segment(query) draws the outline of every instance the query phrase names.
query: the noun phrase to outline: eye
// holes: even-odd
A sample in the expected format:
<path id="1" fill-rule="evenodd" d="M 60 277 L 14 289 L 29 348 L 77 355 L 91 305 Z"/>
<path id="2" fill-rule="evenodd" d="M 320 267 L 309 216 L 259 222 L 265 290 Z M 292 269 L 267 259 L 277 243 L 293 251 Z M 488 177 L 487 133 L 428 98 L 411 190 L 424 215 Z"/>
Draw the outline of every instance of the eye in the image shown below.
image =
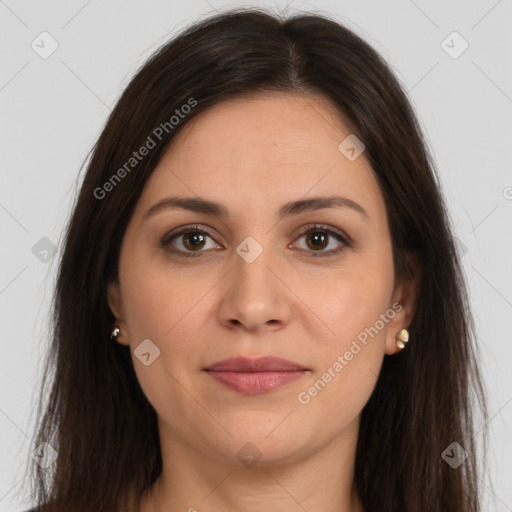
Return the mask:
<path id="1" fill-rule="evenodd" d="M 213 237 L 207 230 L 198 228 L 197 226 L 189 226 L 180 229 L 179 231 L 175 231 L 168 234 L 162 239 L 161 243 L 162 247 L 166 248 L 169 252 L 177 254 L 180 256 L 189 257 L 195 257 L 200 255 L 200 253 L 204 252 L 203 249 L 213 249 L 221 247 L 215 243 L 216 242 L 208 244 L 208 239 L 213 241 Z"/>
<path id="2" fill-rule="evenodd" d="M 345 235 L 341 232 L 330 227 L 323 225 L 316 224 L 311 226 L 300 234 L 299 239 L 305 238 L 305 242 L 300 249 L 311 253 L 311 256 L 316 257 L 327 257 L 340 252 L 350 245 L 349 241 L 349 237 Z M 324 249 L 331 248 L 328 250 Z"/>

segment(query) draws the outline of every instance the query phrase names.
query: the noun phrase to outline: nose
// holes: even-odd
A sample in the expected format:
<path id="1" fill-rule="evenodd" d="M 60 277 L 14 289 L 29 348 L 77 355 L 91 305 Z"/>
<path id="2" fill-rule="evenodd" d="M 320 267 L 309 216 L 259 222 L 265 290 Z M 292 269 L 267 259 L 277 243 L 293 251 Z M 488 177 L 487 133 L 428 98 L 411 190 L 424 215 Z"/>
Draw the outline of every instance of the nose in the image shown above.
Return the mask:
<path id="1" fill-rule="evenodd" d="M 232 330 L 247 331 L 258 334 L 279 330 L 289 323 L 292 316 L 293 294 L 286 285 L 286 278 L 276 259 L 272 255 L 270 250 L 265 251 L 254 261 L 249 263 L 237 255 L 234 256 L 234 267 L 226 277 L 218 310 L 218 318 L 222 325 Z"/>

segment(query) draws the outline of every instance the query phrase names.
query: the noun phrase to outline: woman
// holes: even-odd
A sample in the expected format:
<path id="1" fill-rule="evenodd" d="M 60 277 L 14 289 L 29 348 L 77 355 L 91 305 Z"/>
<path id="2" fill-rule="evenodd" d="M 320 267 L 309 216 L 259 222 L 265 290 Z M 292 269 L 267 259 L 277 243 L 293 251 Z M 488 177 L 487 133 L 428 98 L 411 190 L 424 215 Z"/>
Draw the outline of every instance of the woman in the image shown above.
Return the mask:
<path id="1" fill-rule="evenodd" d="M 472 416 L 473 395 L 486 418 L 484 392 L 476 361 L 472 323 L 448 217 L 421 131 L 403 89 L 377 52 L 348 29 L 325 17 L 305 14 L 286 19 L 255 9 L 229 11 L 195 24 L 160 49 L 134 77 L 112 113 L 94 149 L 67 232 L 54 304 L 55 328 L 46 376 L 52 390 L 35 440 L 34 489 L 38 507 L 46 511 L 220 511 L 287 510 L 371 512 L 481 511 Z"/>

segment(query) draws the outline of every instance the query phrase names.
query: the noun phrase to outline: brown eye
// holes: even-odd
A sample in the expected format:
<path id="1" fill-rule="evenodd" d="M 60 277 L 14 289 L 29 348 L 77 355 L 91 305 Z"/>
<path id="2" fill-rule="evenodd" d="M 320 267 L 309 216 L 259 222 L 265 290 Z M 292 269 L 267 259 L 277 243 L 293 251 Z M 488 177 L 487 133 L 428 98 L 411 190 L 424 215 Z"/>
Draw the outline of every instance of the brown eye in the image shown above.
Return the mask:
<path id="1" fill-rule="evenodd" d="M 312 256 L 319 257 L 323 256 L 327 257 L 335 255 L 351 245 L 349 237 L 340 232 L 327 226 L 319 225 L 314 225 L 305 231 L 300 235 L 298 240 L 305 239 L 305 245 L 298 244 L 298 248 L 307 252 Z"/>
<path id="2" fill-rule="evenodd" d="M 214 242 L 212 235 L 203 229 L 200 229 L 193 226 L 188 226 L 181 230 L 169 233 L 161 240 L 161 246 L 171 253 L 181 256 L 199 256 L 208 249 L 215 249 L 221 247 Z"/>
<path id="3" fill-rule="evenodd" d="M 311 232 L 306 234 L 307 243 L 308 247 L 314 250 L 323 249 L 328 245 L 328 241 L 329 235 L 326 236 L 323 232 Z"/>
<path id="4" fill-rule="evenodd" d="M 185 233 L 181 234 L 182 239 L 184 247 L 188 250 L 196 251 L 195 250 L 203 248 L 205 244 L 205 237 L 200 233 L 194 232 Z"/>

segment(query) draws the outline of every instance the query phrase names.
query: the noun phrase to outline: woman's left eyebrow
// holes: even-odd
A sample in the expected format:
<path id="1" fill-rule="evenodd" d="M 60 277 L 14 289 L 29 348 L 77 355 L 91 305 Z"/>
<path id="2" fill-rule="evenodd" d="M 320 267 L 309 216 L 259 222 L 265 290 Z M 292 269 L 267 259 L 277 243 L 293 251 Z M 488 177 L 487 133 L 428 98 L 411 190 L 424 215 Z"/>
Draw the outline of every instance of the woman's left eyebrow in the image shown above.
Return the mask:
<path id="1" fill-rule="evenodd" d="M 144 214 L 144 219 L 154 215 L 159 212 L 169 209 L 181 209 L 194 212 L 200 214 L 213 216 L 225 219 L 229 218 L 230 214 L 228 209 L 220 203 L 199 197 L 190 197 L 170 196 L 159 201 L 149 208 Z M 334 196 L 324 196 L 315 197 L 288 202 L 281 207 L 278 214 L 279 219 L 299 214 L 308 211 L 314 211 L 322 209 L 334 208 L 351 209 L 362 215 L 367 220 L 369 220 L 369 216 L 363 207 L 354 201 L 348 198 L 336 195 Z"/>

